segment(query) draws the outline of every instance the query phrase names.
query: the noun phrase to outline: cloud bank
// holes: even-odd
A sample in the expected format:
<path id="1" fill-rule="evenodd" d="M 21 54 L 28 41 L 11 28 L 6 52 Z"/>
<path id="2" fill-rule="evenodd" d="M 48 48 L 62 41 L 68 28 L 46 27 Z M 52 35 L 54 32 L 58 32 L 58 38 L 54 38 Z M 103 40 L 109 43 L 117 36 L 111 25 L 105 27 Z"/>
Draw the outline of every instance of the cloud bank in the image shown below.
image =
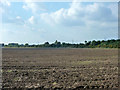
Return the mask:
<path id="1" fill-rule="evenodd" d="M 108 7 L 104 4 L 100 3 L 93 3 L 91 4 L 79 3 L 75 1 L 70 5 L 70 8 L 66 9 L 62 8 L 57 11 L 49 13 L 44 13 L 40 14 L 40 18 L 41 18 L 47 23 L 52 25 L 56 25 L 60 24 L 58 25 L 71 26 L 84 26 L 90 23 L 90 22 L 93 23 L 98 23 L 102 25 L 104 24 L 104 25 L 110 22 L 112 23 L 113 21 L 113 23 L 116 22 L 117 18 L 113 13 L 112 9 Z"/>
<path id="2" fill-rule="evenodd" d="M 22 42 L 23 39 L 25 43 L 26 42 L 30 41 L 31 43 L 36 42 L 43 42 L 48 41 L 52 42 L 56 40 L 67 41 L 65 42 L 70 42 L 73 40 L 77 42 L 79 42 L 87 40 L 97 39 L 112 38 L 116 38 L 118 34 L 118 23 L 117 19 L 118 19 L 117 11 L 118 8 L 116 3 L 93 3 L 95 2 L 87 3 L 82 3 L 75 1 L 65 4 L 58 6 L 57 5 L 51 9 L 51 5 L 57 4 L 55 3 L 41 3 L 31 2 L 27 0 L 26 0 L 20 4 L 21 3 L 17 3 L 1 2 L 0 4 L 2 3 L 4 7 L 0 8 L 0 13 L 3 13 L 3 18 L 2 24 L 4 25 L 4 29 L 0 31 L 2 34 L 4 41 L 8 42 L 9 41 L 18 41 Z M 10 8 L 4 11 L 5 7 Z M 50 8 L 48 12 L 46 8 Z M 67 7 L 63 6 L 65 5 L 69 5 Z M 58 9 L 52 9 L 56 7 Z M 3 12 L 8 12 L 6 16 L 6 13 Z M 15 7 L 18 5 L 20 7 Z M 30 37 L 33 36 L 35 37 Z"/>

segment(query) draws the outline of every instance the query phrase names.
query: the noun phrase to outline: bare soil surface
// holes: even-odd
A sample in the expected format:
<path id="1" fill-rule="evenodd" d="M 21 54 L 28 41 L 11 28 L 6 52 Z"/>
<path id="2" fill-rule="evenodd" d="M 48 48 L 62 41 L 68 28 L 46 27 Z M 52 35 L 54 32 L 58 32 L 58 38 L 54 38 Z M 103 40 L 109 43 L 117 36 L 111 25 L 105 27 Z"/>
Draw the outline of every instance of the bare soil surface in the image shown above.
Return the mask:
<path id="1" fill-rule="evenodd" d="M 103 89 L 104 87 L 105 89 L 112 88 L 118 88 L 118 50 L 116 49 L 87 49 L 89 48 L 80 49 L 70 48 L 72 49 L 66 48 L 65 49 L 59 48 L 46 48 L 42 49 L 36 48 L 4 48 L 3 50 L 3 54 L 2 59 L 3 57 L 2 63 L 3 67 L 2 65 L 3 70 L 1 71 L 2 73 L 3 85 L 2 83 L 3 89 L 6 89 L 11 88 L 15 90 L 19 88 L 25 89 L 27 88 L 41 90 L 49 89 L 52 90 L 56 89 L 59 90 L 59 89 L 63 90 L 69 90 L 73 89 L 76 90 L 80 90 L 84 88 L 90 89 L 99 88 Z"/>

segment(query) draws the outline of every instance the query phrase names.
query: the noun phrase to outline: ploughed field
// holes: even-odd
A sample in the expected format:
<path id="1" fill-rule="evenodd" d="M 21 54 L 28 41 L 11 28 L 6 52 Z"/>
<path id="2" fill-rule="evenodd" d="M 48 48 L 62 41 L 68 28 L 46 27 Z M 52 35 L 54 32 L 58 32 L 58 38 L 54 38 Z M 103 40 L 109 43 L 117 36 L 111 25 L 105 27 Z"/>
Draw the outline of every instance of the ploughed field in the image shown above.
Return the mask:
<path id="1" fill-rule="evenodd" d="M 42 49 L 36 48 L 4 48 L 2 52 L 3 52 L 2 59 L 3 57 L 2 66 L 3 70 L 1 71 L 2 73 L 3 85 L 2 83 L 3 88 L 35 88 L 39 90 L 40 89 L 65 89 L 70 90 L 68 89 L 96 88 L 118 88 L 118 50 L 116 49 L 91 49 L 83 48 L 85 49 L 65 48 L 66 49 L 58 48 L 40 48 Z"/>

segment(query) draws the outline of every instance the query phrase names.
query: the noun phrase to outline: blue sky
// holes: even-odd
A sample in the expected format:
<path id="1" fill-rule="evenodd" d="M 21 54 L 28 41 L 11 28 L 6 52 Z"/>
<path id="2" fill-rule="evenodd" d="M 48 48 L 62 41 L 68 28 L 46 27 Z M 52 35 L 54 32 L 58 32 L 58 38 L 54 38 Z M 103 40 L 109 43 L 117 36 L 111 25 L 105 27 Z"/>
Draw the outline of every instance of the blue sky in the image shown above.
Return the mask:
<path id="1" fill-rule="evenodd" d="M 83 3 L 79 2 L 79 3 L 74 1 L 72 2 L 27 2 L 26 0 L 23 2 L 10 2 L 6 1 L 6 2 L 1 1 L 0 4 L 0 12 L 2 16 L 2 21 L 0 25 L 2 24 L 2 28 L 0 31 L 0 42 L 9 43 L 11 42 L 26 43 L 34 44 L 43 43 L 47 41 L 51 43 L 55 41 L 56 40 L 63 42 L 70 42 L 74 41 L 76 43 L 84 42 L 86 40 L 96 40 L 109 39 L 118 38 L 118 4 L 113 2 L 109 3 L 103 3 L 85 2 Z"/>

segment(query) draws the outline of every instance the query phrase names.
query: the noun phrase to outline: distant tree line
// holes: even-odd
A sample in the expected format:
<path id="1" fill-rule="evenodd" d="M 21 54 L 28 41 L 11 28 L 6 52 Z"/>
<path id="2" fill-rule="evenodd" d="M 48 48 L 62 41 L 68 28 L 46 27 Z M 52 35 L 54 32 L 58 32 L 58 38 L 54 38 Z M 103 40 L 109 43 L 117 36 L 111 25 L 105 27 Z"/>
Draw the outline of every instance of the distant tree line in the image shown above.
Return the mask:
<path id="1" fill-rule="evenodd" d="M 62 42 L 62 43 L 56 40 L 54 43 L 51 44 L 48 42 L 43 43 L 45 44 L 41 44 L 35 45 L 36 44 L 32 45 L 27 44 L 29 43 L 23 44 L 14 43 L 10 43 L 7 45 L 1 44 L 3 48 L 4 47 L 29 47 L 44 48 L 120 48 L 120 39 L 114 40 L 116 39 L 112 39 L 110 40 L 105 40 L 99 41 L 101 40 L 95 41 L 97 40 L 89 41 L 85 41 L 84 43 L 74 44 Z"/>

